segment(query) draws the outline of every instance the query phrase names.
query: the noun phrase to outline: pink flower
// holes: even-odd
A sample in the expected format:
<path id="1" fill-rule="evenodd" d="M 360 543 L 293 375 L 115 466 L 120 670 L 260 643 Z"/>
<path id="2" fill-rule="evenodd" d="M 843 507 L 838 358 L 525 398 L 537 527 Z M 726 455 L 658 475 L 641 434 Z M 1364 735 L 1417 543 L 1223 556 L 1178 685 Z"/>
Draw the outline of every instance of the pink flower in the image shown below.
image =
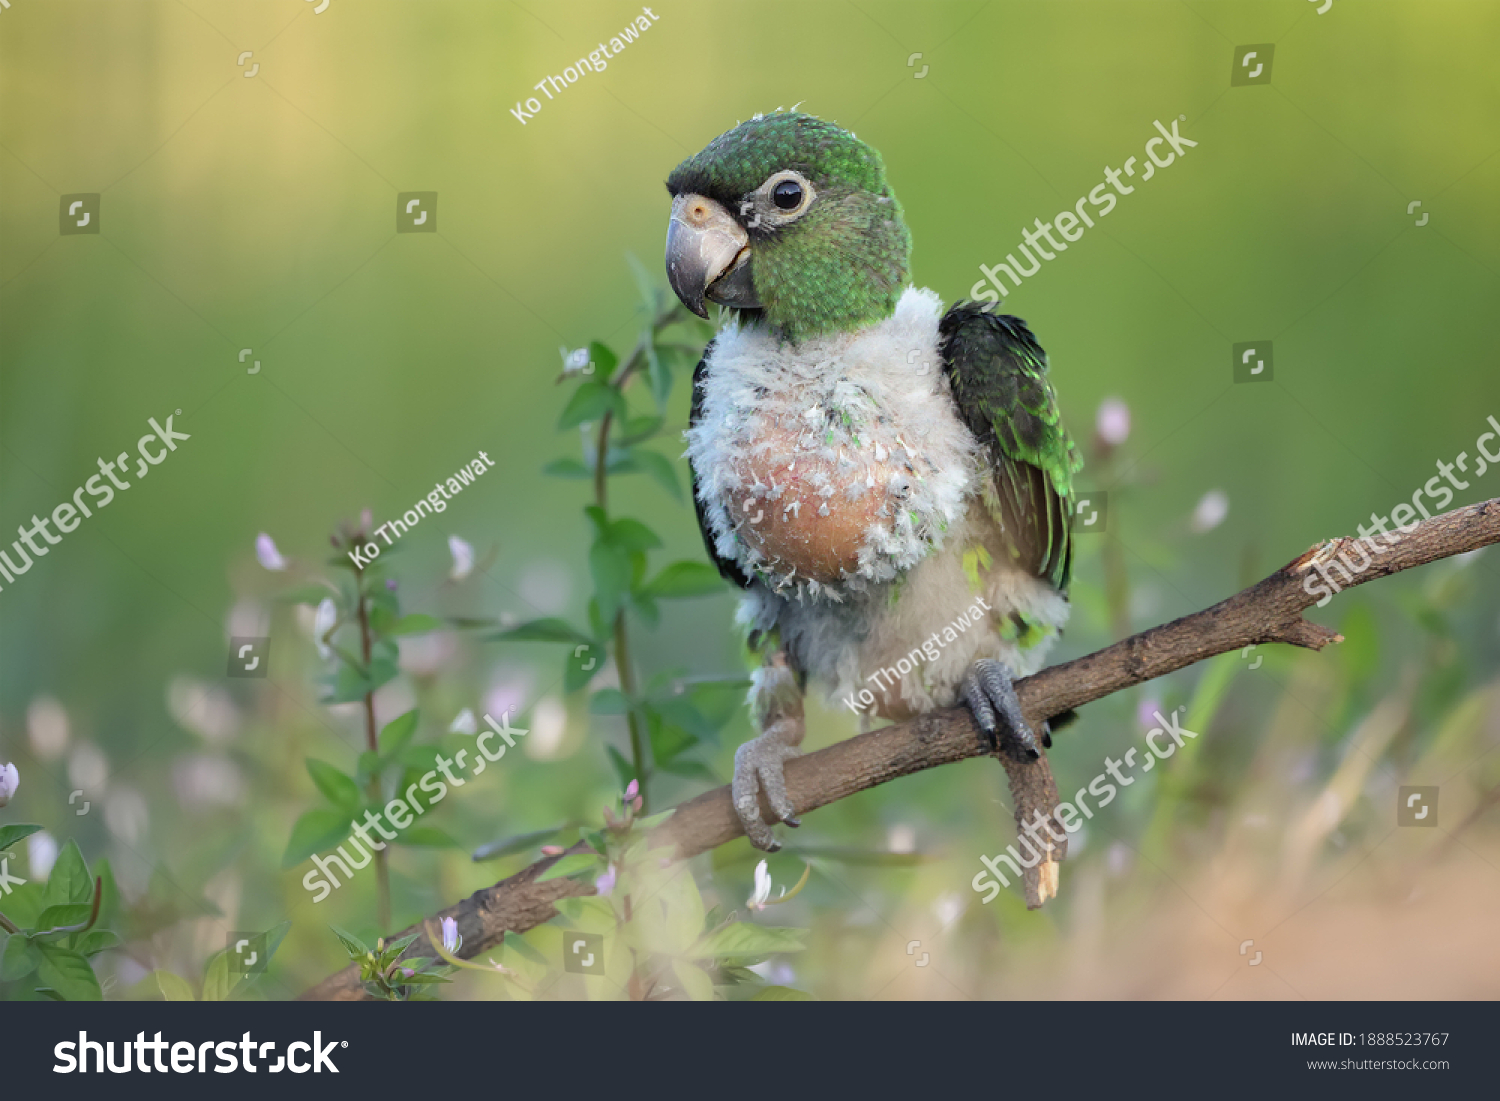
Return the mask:
<path id="1" fill-rule="evenodd" d="M 281 571 L 286 569 L 288 564 L 281 554 L 269 534 L 262 532 L 256 538 L 256 555 L 259 562 L 266 569 L 272 571 Z"/>
<path id="2" fill-rule="evenodd" d="M 456 952 L 461 942 L 457 929 L 456 920 L 451 917 L 443 917 L 441 921 L 442 941 L 443 948 L 450 953 Z"/>
<path id="3" fill-rule="evenodd" d="M 1101 440 L 1110 447 L 1115 447 L 1124 443 L 1129 435 L 1131 424 L 1130 410 L 1124 401 L 1118 398 L 1107 398 L 1099 407 L 1096 418 L 1096 430 Z"/>
<path id="4" fill-rule="evenodd" d="M 616 867 L 611 863 L 604 873 L 597 877 L 595 883 L 596 891 L 600 896 L 607 897 L 613 892 L 617 879 Z"/>
<path id="5" fill-rule="evenodd" d="M 633 779 L 626 788 L 624 795 L 625 801 L 628 802 L 636 798 L 639 793 L 639 784 L 637 780 Z"/>

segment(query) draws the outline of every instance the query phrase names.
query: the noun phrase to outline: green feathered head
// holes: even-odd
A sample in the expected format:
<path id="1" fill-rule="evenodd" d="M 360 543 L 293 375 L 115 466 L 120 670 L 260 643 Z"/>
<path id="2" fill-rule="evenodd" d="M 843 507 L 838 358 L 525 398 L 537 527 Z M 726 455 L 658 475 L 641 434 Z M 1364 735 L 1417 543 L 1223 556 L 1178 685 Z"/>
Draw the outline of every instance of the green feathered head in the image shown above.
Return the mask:
<path id="1" fill-rule="evenodd" d="M 740 310 L 793 342 L 828 333 L 851 331 L 890 316 L 909 277 L 910 235 L 878 153 L 841 127 L 803 113 L 779 113 L 754 118 L 723 134 L 672 172 L 666 184 L 673 201 L 665 261 L 673 290 L 687 306 L 706 318 L 705 300 Z"/>

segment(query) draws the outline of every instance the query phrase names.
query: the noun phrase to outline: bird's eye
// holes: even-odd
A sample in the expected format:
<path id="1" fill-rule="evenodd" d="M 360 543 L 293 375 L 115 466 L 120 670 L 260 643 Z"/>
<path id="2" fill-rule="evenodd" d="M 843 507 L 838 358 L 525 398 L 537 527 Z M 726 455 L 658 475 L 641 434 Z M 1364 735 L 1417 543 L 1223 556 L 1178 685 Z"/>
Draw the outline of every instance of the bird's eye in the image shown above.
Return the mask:
<path id="1" fill-rule="evenodd" d="M 778 209 L 785 211 L 795 210 L 802 202 L 804 193 L 801 185 L 794 180 L 784 180 L 775 185 L 772 194 L 772 201 Z"/>

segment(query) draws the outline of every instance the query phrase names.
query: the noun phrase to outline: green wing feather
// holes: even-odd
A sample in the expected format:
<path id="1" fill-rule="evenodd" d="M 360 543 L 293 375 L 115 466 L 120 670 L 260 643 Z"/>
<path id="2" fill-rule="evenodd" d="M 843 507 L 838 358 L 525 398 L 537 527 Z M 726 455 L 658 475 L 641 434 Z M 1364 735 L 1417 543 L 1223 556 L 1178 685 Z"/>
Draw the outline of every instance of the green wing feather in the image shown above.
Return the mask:
<path id="1" fill-rule="evenodd" d="M 1062 423 L 1055 392 L 1046 377 L 1046 355 L 1021 319 L 993 313 L 985 304 L 962 303 L 951 308 L 940 323 L 940 349 L 953 398 L 965 423 L 987 449 L 992 480 L 983 497 L 991 515 L 1005 533 L 1015 564 L 1066 593 L 1071 573 L 1072 475 L 1082 468 L 1082 460 Z"/>

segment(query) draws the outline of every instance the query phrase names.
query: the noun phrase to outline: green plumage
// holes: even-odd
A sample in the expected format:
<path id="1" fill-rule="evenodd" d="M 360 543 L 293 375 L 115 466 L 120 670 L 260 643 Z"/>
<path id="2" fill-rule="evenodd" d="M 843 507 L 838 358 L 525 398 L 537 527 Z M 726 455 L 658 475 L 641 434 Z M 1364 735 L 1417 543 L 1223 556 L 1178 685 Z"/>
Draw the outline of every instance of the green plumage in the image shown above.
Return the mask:
<path id="1" fill-rule="evenodd" d="M 987 306 L 965 302 L 949 310 L 940 325 L 941 352 L 954 399 L 969 430 L 986 446 L 990 461 L 991 485 L 985 487 L 984 500 L 991 515 L 1004 530 L 1017 565 L 1066 593 L 1071 573 L 1072 475 L 1082 468 L 1082 459 L 1062 424 L 1056 396 L 1046 376 L 1047 357 L 1021 319 L 992 313 Z"/>
<path id="2" fill-rule="evenodd" d="M 810 180 L 819 196 L 806 215 L 787 226 L 773 226 L 755 218 L 742 219 L 753 245 L 755 285 L 766 321 L 785 339 L 794 343 L 815 336 L 857 329 L 890 315 L 909 278 L 911 238 L 878 152 L 834 124 L 802 113 L 778 113 L 754 118 L 719 136 L 699 153 L 678 165 L 666 182 L 670 194 L 697 193 L 718 202 L 733 214 L 744 215 L 747 198 L 776 170 L 796 169 Z"/>

